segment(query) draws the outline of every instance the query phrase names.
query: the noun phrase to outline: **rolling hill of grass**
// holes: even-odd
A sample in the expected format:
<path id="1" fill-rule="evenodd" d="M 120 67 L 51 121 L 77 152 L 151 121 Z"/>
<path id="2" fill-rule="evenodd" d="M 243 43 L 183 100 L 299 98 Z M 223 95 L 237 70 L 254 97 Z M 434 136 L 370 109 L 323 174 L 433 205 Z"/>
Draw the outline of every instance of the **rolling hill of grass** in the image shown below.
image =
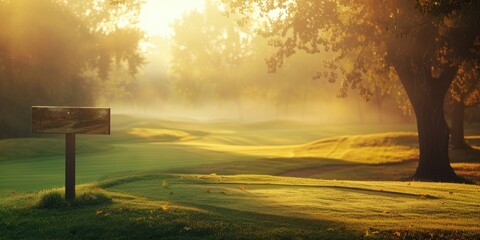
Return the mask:
<path id="1" fill-rule="evenodd" d="M 217 121 L 205 122 L 134 117 L 125 115 L 112 115 L 112 134 L 108 136 L 90 135 L 77 135 L 77 183 L 85 183 L 113 176 L 155 169 L 166 173 L 170 172 L 181 173 L 262 174 L 298 176 L 331 179 L 373 180 L 394 180 L 403 179 L 413 174 L 416 164 L 411 161 L 403 162 L 416 157 L 417 151 L 413 125 L 317 125 L 291 121 L 273 121 L 254 123 L 244 123 L 228 121 Z M 0 140 L 0 192 L 27 191 L 64 186 L 64 137 L 60 135 L 43 135 L 39 134 L 37 138 Z M 478 170 L 479 150 L 474 149 L 470 151 L 452 151 L 452 161 L 462 176 L 473 177 L 479 181 Z M 470 143 L 476 143 L 478 133 L 476 127 L 466 129 Z"/>
<path id="2" fill-rule="evenodd" d="M 112 134 L 108 136 L 77 135 L 77 200 L 72 203 L 63 201 L 64 167 L 64 136 L 49 136 L 34 138 L 0 140 L 0 239 L 261 239 L 480 239 L 478 217 L 480 213 L 480 187 L 476 185 L 410 182 L 400 182 L 395 180 L 407 179 L 416 170 L 418 151 L 414 126 L 408 125 L 318 125 L 282 120 L 254 123 L 219 121 L 205 122 L 134 117 L 125 115 L 112 115 Z M 451 150 L 452 167 L 461 175 L 480 182 L 480 149 L 475 146 L 470 150 Z M 466 130 L 470 144 L 480 144 L 476 126 Z"/>
<path id="3" fill-rule="evenodd" d="M 380 163 L 397 162 L 418 158 L 418 143 L 417 134 L 397 132 L 395 133 L 382 133 L 362 135 L 346 136 L 339 136 L 321 139 L 306 144 L 294 150 L 294 155 L 304 157 L 322 157 L 347 161 L 376 164 Z"/>

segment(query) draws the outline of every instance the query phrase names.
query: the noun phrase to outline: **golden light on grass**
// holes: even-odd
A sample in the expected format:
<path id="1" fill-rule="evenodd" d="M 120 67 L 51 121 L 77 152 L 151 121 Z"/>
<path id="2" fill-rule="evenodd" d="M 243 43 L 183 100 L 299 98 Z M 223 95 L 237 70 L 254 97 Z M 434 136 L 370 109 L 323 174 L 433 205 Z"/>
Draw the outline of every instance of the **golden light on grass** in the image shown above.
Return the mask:
<path id="1" fill-rule="evenodd" d="M 166 212 L 169 210 L 169 206 L 167 202 L 165 205 L 164 203 L 161 207 L 162 210 Z"/>
<path id="2" fill-rule="evenodd" d="M 394 133 L 369 134 L 363 135 L 339 136 L 317 140 L 303 145 L 293 151 L 296 157 L 322 157 L 334 159 L 340 159 L 353 162 L 358 162 L 370 164 L 374 164 L 392 162 L 399 162 L 405 160 L 418 158 L 417 137 L 416 133 L 400 132 Z"/>
<path id="3" fill-rule="evenodd" d="M 223 136 L 223 143 L 221 138 L 210 139 L 211 143 L 204 139 L 197 141 L 182 142 L 182 144 L 189 145 L 202 149 L 218 151 L 247 156 L 274 157 L 319 158 L 340 159 L 345 161 L 372 164 L 398 162 L 418 158 L 418 149 L 417 136 L 415 133 L 403 132 L 394 132 L 390 133 L 339 136 L 321 139 L 303 144 L 281 145 L 269 145 L 259 144 L 255 145 L 235 144 L 228 144 L 233 139 Z"/>
<path id="4" fill-rule="evenodd" d="M 194 137 L 189 134 L 183 131 L 177 130 L 164 129 L 144 128 L 132 128 L 128 133 L 135 136 L 143 138 L 159 138 L 159 140 L 171 141 L 180 140 L 184 140 Z"/>
<path id="5" fill-rule="evenodd" d="M 449 230 L 472 231 L 478 228 L 478 224 L 474 220 L 478 216 L 471 213 L 476 211 L 475 207 L 478 202 L 474 197 L 478 194 L 478 187 L 473 185 L 441 183 L 407 182 L 353 181 L 338 181 L 258 175 L 195 175 L 168 176 L 170 181 L 183 180 L 176 183 L 178 194 L 193 201 L 199 206 L 214 206 L 223 209 L 238 210 L 285 217 L 300 216 L 304 219 L 315 220 L 328 220 L 354 226 L 358 229 L 373 227 L 379 230 L 396 230 L 406 228 L 413 231 L 421 229 L 436 229 L 440 228 Z M 130 182 L 113 187 L 113 191 L 125 191 L 145 198 L 145 202 L 154 202 L 165 199 L 165 195 L 154 191 L 166 176 L 160 176 L 155 179 Z M 239 190 L 239 186 L 248 186 L 248 192 Z"/>

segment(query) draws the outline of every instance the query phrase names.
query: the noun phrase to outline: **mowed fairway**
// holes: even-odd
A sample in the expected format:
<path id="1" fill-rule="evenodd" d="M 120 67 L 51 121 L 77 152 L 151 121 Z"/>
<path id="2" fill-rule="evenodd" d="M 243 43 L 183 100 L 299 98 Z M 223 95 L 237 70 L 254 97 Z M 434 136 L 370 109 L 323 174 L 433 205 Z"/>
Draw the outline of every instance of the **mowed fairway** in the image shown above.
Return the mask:
<path id="1" fill-rule="evenodd" d="M 206 210 L 213 208 L 248 212 L 253 213 L 325 221 L 331 221 L 361 228 L 392 229 L 404 230 L 413 229 L 444 229 L 474 231 L 479 229 L 480 224 L 477 220 L 480 213 L 480 188 L 476 186 L 460 186 L 452 184 L 408 182 L 336 181 L 292 178 L 261 175 L 243 175 L 225 176 L 212 174 L 210 175 L 179 175 L 173 176 L 147 175 L 142 177 L 117 179 L 100 184 L 107 189 L 120 192 L 129 193 L 148 198 L 182 205 L 197 206 Z"/>
<path id="2" fill-rule="evenodd" d="M 207 122 L 188 120 L 173 121 L 150 118 L 138 118 L 122 115 L 113 115 L 112 120 L 112 132 L 111 136 L 95 135 L 77 135 L 77 164 L 76 175 L 77 183 L 85 183 L 128 172 L 151 170 L 162 170 L 166 172 L 183 168 L 188 172 L 188 168 L 195 168 L 211 164 L 238 162 L 247 164 L 242 173 L 256 173 L 260 168 L 250 164 L 264 158 L 292 158 L 291 165 L 288 169 L 323 165 L 328 162 L 323 158 L 334 158 L 335 162 L 341 163 L 345 160 L 359 162 L 364 160 L 375 163 L 404 160 L 405 156 L 417 150 L 409 148 L 404 152 L 392 152 L 374 159 L 379 151 L 372 152 L 367 149 L 356 150 L 343 142 L 341 149 L 335 141 L 324 147 L 319 139 L 348 134 L 356 135 L 389 131 L 410 132 L 415 130 L 412 125 L 360 126 L 327 126 L 307 124 L 290 121 L 275 121 L 256 123 L 242 123 L 225 121 Z M 38 138 L 0 140 L 0 192 L 38 190 L 50 187 L 61 187 L 64 183 L 64 135 L 37 134 Z M 307 165 L 294 159 L 313 156 L 315 158 Z M 276 165 L 263 167 L 275 169 Z M 325 151 L 317 151 L 321 146 Z M 381 152 L 391 148 L 387 146 Z M 360 156 L 369 157 L 364 159 Z M 312 150 L 307 149 L 311 146 Z"/>
<path id="3" fill-rule="evenodd" d="M 114 115 L 112 136 L 77 136 L 77 178 L 79 203 L 67 206 L 56 198 L 48 198 L 49 194 L 63 192 L 64 176 L 64 136 L 49 136 L 38 138 L 0 140 L 0 231 L 5 239 L 18 238 L 138 239 L 179 238 L 228 239 L 355 239 L 359 238 L 394 239 L 480 239 L 480 189 L 479 185 L 431 183 L 405 181 L 415 171 L 418 155 L 415 127 L 411 125 L 373 125 L 353 126 L 320 125 L 286 121 L 274 121 L 254 123 L 243 123 L 228 121 L 205 122 L 189 120 L 171 120 Z M 479 141 L 477 125 L 467 128 L 468 140 L 475 147 L 471 150 L 451 151 L 452 164 L 459 174 L 474 181 L 480 181 L 480 154 L 477 146 Z M 103 198 L 109 201 L 98 201 L 97 194 Z"/>

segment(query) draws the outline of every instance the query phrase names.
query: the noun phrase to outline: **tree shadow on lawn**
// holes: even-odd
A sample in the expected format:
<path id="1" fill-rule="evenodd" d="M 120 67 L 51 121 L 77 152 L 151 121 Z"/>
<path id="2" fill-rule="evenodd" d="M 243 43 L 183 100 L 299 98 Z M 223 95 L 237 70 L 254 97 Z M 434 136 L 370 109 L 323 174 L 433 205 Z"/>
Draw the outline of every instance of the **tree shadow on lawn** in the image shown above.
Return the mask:
<path id="1" fill-rule="evenodd" d="M 466 148 L 451 148 L 449 151 L 449 156 L 452 163 L 480 163 L 480 147 L 476 146 L 470 146 Z"/>
<path id="2" fill-rule="evenodd" d="M 172 169 L 170 172 L 177 173 L 185 173 L 208 174 L 214 173 L 221 174 L 262 174 L 308 178 L 344 180 L 361 180 L 384 181 L 402 181 L 411 180 L 418 164 L 418 159 L 410 159 L 399 162 L 392 163 L 372 164 L 365 164 L 349 162 L 335 159 L 319 158 L 263 158 L 250 161 L 239 161 L 227 162 L 219 164 L 207 164 L 189 168 Z M 458 175 L 474 182 L 480 182 L 480 149 L 470 149 L 468 150 L 455 150 L 451 152 L 452 166 Z"/>
<path id="3" fill-rule="evenodd" d="M 451 162 L 451 164 L 457 175 L 463 177 L 476 183 L 476 184 L 480 184 L 480 147 L 476 146 L 469 146 L 471 147 L 460 149 L 450 149 L 449 153 Z"/>

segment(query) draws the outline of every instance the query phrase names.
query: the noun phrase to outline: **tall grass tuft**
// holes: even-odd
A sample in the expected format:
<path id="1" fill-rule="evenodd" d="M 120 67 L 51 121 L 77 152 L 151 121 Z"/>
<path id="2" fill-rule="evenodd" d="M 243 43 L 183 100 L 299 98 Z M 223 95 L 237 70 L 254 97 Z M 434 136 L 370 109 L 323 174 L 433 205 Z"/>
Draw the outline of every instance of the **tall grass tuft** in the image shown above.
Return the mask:
<path id="1" fill-rule="evenodd" d="M 48 190 L 40 193 L 40 198 L 35 207 L 42 209 L 55 209 L 68 208 L 70 207 L 75 208 L 85 206 L 92 206 L 97 205 L 108 204 L 112 202 L 111 197 L 104 193 L 100 191 L 90 191 L 80 192 L 72 202 L 65 200 L 65 195 L 61 191 L 55 190 Z"/>
<path id="2" fill-rule="evenodd" d="M 41 196 L 39 201 L 36 206 L 37 208 L 50 209 L 55 209 L 62 208 L 67 206 L 67 202 L 64 198 L 64 194 L 61 193 L 57 191 L 51 191 L 45 193 Z"/>

